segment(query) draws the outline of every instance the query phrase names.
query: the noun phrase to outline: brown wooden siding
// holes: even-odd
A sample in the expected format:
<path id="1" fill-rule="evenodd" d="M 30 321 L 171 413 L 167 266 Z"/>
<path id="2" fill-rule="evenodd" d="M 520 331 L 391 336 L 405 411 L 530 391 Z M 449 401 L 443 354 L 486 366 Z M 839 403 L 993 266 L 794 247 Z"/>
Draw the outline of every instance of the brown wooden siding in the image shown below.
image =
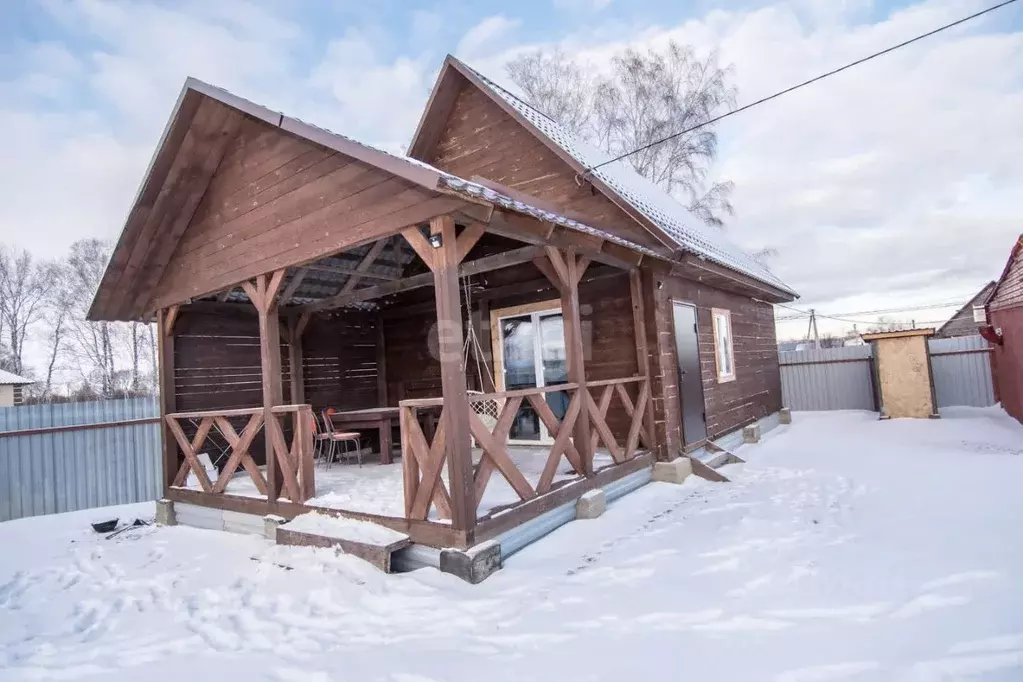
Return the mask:
<path id="1" fill-rule="evenodd" d="M 665 277 L 663 287 L 655 297 L 656 330 L 659 336 L 656 351 L 660 355 L 652 365 L 660 367 L 658 378 L 663 395 L 655 396 L 655 411 L 670 452 L 677 452 L 681 442 L 679 437 L 680 417 L 677 365 L 672 327 L 672 300 L 694 304 L 696 308 L 708 437 L 712 439 L 780 410 L 782 400 L 773 309 L 771 305 L 709 287 L 693 281 L 676 277 Z M 722 383 L 717 380 L 711 312 L 712 307 L 730 311 L 734 349 L 736 380 Z"/>
<path id="2" fill-rule="evenodd" d="M 477 175 L 539 198 L 578 219 L 644 245 L 654 246 L 660 243 L 610 200 L 588 187 L 580 187 L 575 180 L 575 171 L 529 131 L 505 112 L 479 89 L 464 83 L 455 100 L 454 107 L 435 151 L 426 161 L 442 169 L 467 179 Z"/>
<path id="3" fill-rule="evenodd" d="M 1023 305 L 1023 249 L 1016 249 L 1013 258 L 988 305 L 990 310 L 998 310 Z"/>
<path id="4" fill-rule="evenodd" d="M 579 290 L 581 315 L 586 343 L 585 369 L 588 381 L 635 376 L 638 372 L 628 274 L 604 271 L 599 279 L 581 282 Z M 399 399 L 437 397 L 441 395 L 440 365 L 430 347 L 435 347 L 435 310 L 418 299 L 413 303 L 397 304 L 385 315 L 386 361 L 389 400 L 393 405 Z M 556 298 L 557 294 L 549 289 L 485 297 L 485 305 L 491 310 Z M 487 285 L 504 287 L 535 280 L 539 274 L 534 266 L 529 264 L 488 273 Z M 609 412 L 609 425 L 621 443 L 627 434 L 630 421 L 616 397 Z M 482 316 L 480 339 L 487 365 L 493 370 L 488 313 Z M 479 389 L 474 358 L 470 355 L 466 371 L 469 387 Z M 481 304 L 481 296 L 473 299 L 474 310 Z M 627 388 L 635 400 L 635 386 Z M 599 400 L 599 389 L 594 389 L 594 399 Z"/>
<path id="5" fill-rule="evenodd" d="M 158 288 L 156 308 L 215 291 L 261 273 L 321 257 L 389 233 L 404 225 L 455 209 L 462 203 L 452 197 L 440 197 L 407 181 L 254 120 L 247 120 L 216 172 L 191 223 L 177 245 Z"/>

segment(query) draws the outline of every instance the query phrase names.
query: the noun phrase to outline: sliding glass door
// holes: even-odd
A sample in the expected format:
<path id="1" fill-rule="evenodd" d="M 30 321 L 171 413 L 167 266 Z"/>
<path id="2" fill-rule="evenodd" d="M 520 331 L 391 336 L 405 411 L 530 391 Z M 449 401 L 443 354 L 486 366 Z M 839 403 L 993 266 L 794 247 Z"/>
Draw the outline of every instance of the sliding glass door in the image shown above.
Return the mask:
<path id="1" fill-rule="evenodd" d="M 567 382 L 563 320 L 560 310 L 547 310 L 499 318 L 500 347 L 502 360 L 504 390 L 540 387 Z M 524 443 L 549 441 L 551 436 L 529 403 L 524 401 L 511 427 L 510 441 Z M 563 416 L 567 407 L 568 397 L 562 392 L 550 392 L 544 395 L 552 411 L 559 419 Z"/>

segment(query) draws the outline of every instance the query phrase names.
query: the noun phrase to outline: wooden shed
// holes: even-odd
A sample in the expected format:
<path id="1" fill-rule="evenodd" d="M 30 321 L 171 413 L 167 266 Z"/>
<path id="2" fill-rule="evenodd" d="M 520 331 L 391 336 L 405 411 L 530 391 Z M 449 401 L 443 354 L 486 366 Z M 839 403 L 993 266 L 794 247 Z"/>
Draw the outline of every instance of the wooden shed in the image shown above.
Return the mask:
<path id="1" fill-rule="evenodd" d="M 367 520 L 408 533 L 413 541 L 437 547 L 469 547 L 629 474 L 775 412 L 782 406 L 771 302 L 793 300 L 794 293 L 720 234 L 712 234 L 651 184 L 629 177 L 631 195 L 607 171 L 577 179 L 582 164 L 556 152 L 536 128 L 507 129 L 507 106 L 472 82 L 448 59 L 408 158 L 392 155 L 276 112 L 195 80 L 187 80 L 132 209 L 89 314 L 93 320 L 158 319 L 166 498 L 227 511 L 291 517 L 310 509 Z M 362 465 L 316 466 L 316 418 L 325 407 L 378 454 Z"/>
<path id="2" fill-rule="evenodd" d="M 993 344 L 992 368 L 998 397 L 1007 412 L 1023 424 L 1023 234 L 1012 247 L 1008 260 L 986 304 L 987 327 L 981 329 L 982 334 Z"/>
<path id="3" fill-rule="evenodd" d="M 939 415 L 935 396 L 931 361 L 927 341 L 935 332 L 928 328 L 866 334 L 862 335 L 862 339 L 873 344 L 873 353 L 876 376 L 875 386 L 878 393 L 878 402 L 882 419 L 893 418 L 934 418 Z"/>

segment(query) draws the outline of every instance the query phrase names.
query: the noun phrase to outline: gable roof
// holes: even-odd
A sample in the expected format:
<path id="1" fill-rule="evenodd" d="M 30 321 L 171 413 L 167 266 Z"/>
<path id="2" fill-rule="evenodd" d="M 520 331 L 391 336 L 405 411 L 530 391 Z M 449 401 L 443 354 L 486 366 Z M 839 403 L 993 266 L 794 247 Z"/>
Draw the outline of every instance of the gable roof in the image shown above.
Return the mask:
<path id="1" fill-rule="evenodd" d="M 973 307 L 986 304 L 994 290 L 996 283 L 992 281 L 987 284 L 937 330 L 936 335 L 941 336 L 950 334 L 959 331 L 967 331 L 974 334 L 982 324 L 973 321 Z"/>
<path id="2" fill-rule="evenodd" d="M 1012 274 L 1018 258 L 1023 250 L 1023 234 L 1020 234 L 1014 243 L 1007 261 L 999 278 L 996 282 L 995 286 L 986 300 L 989 309 L 995 309 L 1000 294 L 1006 294 L 1002 290 L 1007 283 L 1012 285 L 1009 291 L 1009 297 L 1014 303 L 1018 302 L 1020 298 L 1019 294 L 1021 277 L 1016 275 L 1010 283 L 1010 274 Z M 1009 307 L 1007 306 L 997 306 L 1000 307 Z"/>
<path id="3" fill-rule="evenodd" d="M 0 385 L 26 385 L 34 383 L 34 380 L 22 377 L 4 370 L 0 370 Z"/>
<path id="4" fill-rule="evenodd" d="M 691 253 L 766 284 L 793 297 L 798 295 L 765 266 L 728 239 L 722 230 L 708 226 L 665 191 L 635 171 L 629 162 L 623 159 L 588 172 L 587 177 L 598 190 L 666 245 Z M 429 158 L 442 133 L 440 120 L 448 117 L 460 84 L 460 77 L 480 89 L 578 173 L 610 160 L 610 156 L 566 130 L 555 121 L 486 77 L 449 55 L 446 60 L 409 148 L 409 155 L 421 159 Z"/>
<path id="5" fill-rule="evenodd" d="M 152 311 L 147 309 L 173 252 L 187 228 L 201 198 L 215 174 L 218 164 L 243 117 L 254 119 L 384 171 L 437 194 L 461 197 L 468 203 L 510 211 L 596 237 L 654 258 L 666 258 L 665 254 L 475 182 L 460 178 L 416 159 L 393 154 L 280 113 L 193 78 L 187 78 L 135 198 L 88 315 L 89 320 L 135 319 Z M 207 128 L 198 127 L 204 121 Z"/>

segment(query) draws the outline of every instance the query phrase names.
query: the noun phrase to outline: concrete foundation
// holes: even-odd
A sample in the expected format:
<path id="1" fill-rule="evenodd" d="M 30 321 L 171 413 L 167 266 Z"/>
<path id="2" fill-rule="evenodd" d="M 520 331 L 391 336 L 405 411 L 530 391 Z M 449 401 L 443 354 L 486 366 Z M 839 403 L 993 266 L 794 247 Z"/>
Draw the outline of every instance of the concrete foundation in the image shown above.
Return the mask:
<path id="1" fill-rule="evenodd" d="M 792 424 L 792 419 L 791 412 L 789 408 L 782 408 L 779 412 L 779 424 Z"/>
<path id="2" fill-rule="evenodd" d="M 156 523 L 159 525 L 170 526 L 177 525 L 177 521 L 173 502 L 165 499 L 156 500 Z"/>
<path id="3" fill-rule="evenodd" d="M 576 514 L 576 519 L 592 519 L 597 518 L 603 514 L 606 509 L 606 497 L 604 491 L 598 488 L 587 492 L 580 497 L 576 502 L 575 508 Z"/>
<path id="4" fill-rule="evenodd" d="M 492 540 L 483 543 L 467 550 L 442 549 L 440 553 L 440 570 L 458 577 L 472 584 L 478 584 L 502 567 L 501 544 Z"/>
<path id="5" fill-rule="evenodd" d="M 652 479 L 655 481 L 677 484 L 682 484 L 687 477 L 692 473 L 692 464 L 688 457 L 681 457 L 669 462 L 658 462 L 654 463 L 652 473 Z"/>
<path id="6" fill-rule="evenodd" d="M 743 428 L 743 442 L 747 444 L 759 443 L 761 436 L 760 424 L 752 424 Z"/>
<path id="7" fill-rule="evenodd" d="M 277 528 L 286 522 L 285 518 L 275 515 L 267 515 L 263 517 L 264 529 L 264 534 L 267 539 L 273 542 L 277 543 Z"/>

